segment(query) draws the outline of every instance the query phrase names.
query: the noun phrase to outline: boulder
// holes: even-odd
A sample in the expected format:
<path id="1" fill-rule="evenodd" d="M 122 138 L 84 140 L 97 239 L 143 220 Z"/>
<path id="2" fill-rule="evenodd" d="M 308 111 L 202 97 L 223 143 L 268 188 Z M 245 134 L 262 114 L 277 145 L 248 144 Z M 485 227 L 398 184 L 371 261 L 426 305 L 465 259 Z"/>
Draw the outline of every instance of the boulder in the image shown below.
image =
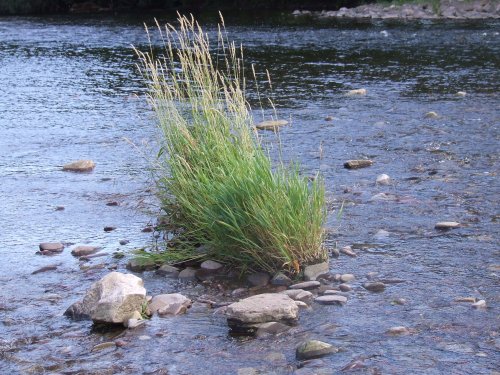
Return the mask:
<path id="1" fill-rule="evenodd" d="M 165 315 L 179 315 L 185 313 L 187 309 L 191 306 L 192 302 L 190 299 L 178 293 L 172 294 L 165 294 L 154 296 L 149 304 L 149 308 L 152 314 Z"/>
<path id="2" fill-rule="evenodd" d="M 94 283 L 87 292 L 82 301 L 76 303 L 68 308 L 65 314 L 77 319 L 89 317 L 95 322 L 106 323 L 122 324 L 132 317 L 135 311 L 141 311 L 146 299 L 146 291 L 144 287 L 143 280 L 131 274 L 125 274 L 117 272 L 111 272 L 100 280 Z"/>
<path id="3" fill-rule="evenodd" d="M 228 325 L 234 331 L 244 333 L 251 333 L 258 329 L 258 324 L 269 322 L 278 322 L 288 324 L 293 324 L 297 322 L 299 309 L 293 300 L 286 295 L 275 293 L 266 293 L 253 296 L 232 304 L 227 307 L 226 312 Z"/>
<path id="4" fill-rule="evenodd" d="M 321 263 L 320 263 L 309 265 L 304 268 L 304 279 L 307 281 L 313 281 L 315 280 L 321 275 L 327 274 L 329 271 L 329 263 L 327 262 L 323 262 Z"/>
<path id="5" fill-rule="evenodd" d="M 296 349 L 296 358 L 299 360 L 305 360 L 323 357 L 330 354 L 339 352 L 337 348 L 327 343 L 322 342 L 317 340 L 309 340 L 299 345 Z"/>
<path id="6" fill-rule="evenodd" d="M 63 171 L 82 172 L 87 172 L 92 171 L 95 167 L 95 163 L 91 160 L 79 160 L 70 163 L 63 166 Z"/>
<path id="7" fill-rule="evenodd" d="M 335 305 L 333 304 L 341 305 L 345 304 L 347 302 L 347 298 L 345 296 L 332 294 L 334 295 L 324 295 L 316 298 L 315 301 L 316 302 L 320 304 L 329 305 Z"/>

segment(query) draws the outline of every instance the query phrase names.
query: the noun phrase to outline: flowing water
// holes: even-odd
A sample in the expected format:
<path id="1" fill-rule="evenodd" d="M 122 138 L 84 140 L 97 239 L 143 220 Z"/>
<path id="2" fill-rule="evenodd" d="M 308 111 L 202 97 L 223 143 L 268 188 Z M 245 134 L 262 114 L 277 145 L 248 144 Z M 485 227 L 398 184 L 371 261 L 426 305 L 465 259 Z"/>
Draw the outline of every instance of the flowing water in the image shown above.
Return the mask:
<path id="1" fill-rule="evenodd" d="M 280 132 L 284 158 L 301 161 L 305 174 L 324 174 L 332 212 L 328 220 L 328 247 L 351 245 L 359 256 L 331 259 L 332 273 L 352 273 L 357 277 L 345 307 L 316 305 L 301 313 L 300 324 L 281 336 L 246 339 L 230 337 L 224 317 L 198 303 L 185 316 L 153 319 L 139 329 L 115 333 L 128 343 L 125 347 L 91 350 L 96 345 L 110 340 L 113 334 L 95 332 L 89 322 L 74 322 L 61 315 L 68 306 L 80 298 L 90 285 L 115 267 L 123 271 L 126 260 L 113 258 L 114 252 L 127 252 L 152 242 L 151 234 L 142 232 L 158 212 L 148 167 L 154 151 L 155 121 L 143 98 L 144 88 L 134 66 L 136 61 L 130 45 L 145 47 L 147 40 L 141 22 L 152 23 L 152 16 L 104 18 L 0 18 L 0 373 L 119 374 L 254 374 L 287 374 L 296 372 L 295 345 L 308 338 L 330 342 L 342 351 L 298 370 L 302 374 L 332 374 L 344 372 L 380 374 L 498 374 L 500 339 L 498 335 L 499 279 L 499 139 L 500 25 L 499 21 L 386 23 L 295 20 L 281 15 L 247 20 L 226 16 L 229 37 L 245 44 L 247 66 L 254 62 L 261 77 L 261 96 L 271 94 L 264 81 L 266 67 L 273 78 L 273 97 L 280 115 L 293 123 Z M 194 298 L 201 294 L 215 296 L 221 292 L 201 285 L 184 285 L 145 272 L 142 276 L 150 294 L 180 291 Z M 108 255 L 84 263 L 69 255 L 70 244 L 100 245 Z M 404 282 L 389 283 L 385 293 L 371 294 L 361 287 L 369 272 L 378 272 L 376 278 Z M 61 171 L 62 164 L 87 157 L 97 163 L 93 173 L 76 174 Z M 50 257 L 34 255 L 40 242 L 63 241 L 68 248 L 60 255 Z M 374 166 L 358 170 L 343 169 L 344 160 L 371 158 Z M 486 299 L 487 309 L 474 309 L 470 303 L 453 302 L 458 296 Z M 434 230 L 435 222 L 457 220 L 462 227 L 445 233 Z M 392 337 L 385 332 L 393 326 L 407 326 L 412 334 Z M 391 185 L 375 185 L 376 176 L 384 172 L 392 177 Z M 346 97 L 346 90 L 366 87 L 366 96 Z M 260 103 L 253 85 L 247 92 L 254 107 Z M 31 275 L 35 270 L 48 265 L 58 266 L 56 270 Z M 207 18 L 208 32 L 216 31 L 213 19 Z M 273 134 L 264 134 L 265 141 L 277 142 Z M 425 118 L 428 111 L 436 111 L 438 118 Z M 118 227 L 113 232 L 103 232 L 105 225 Z M 456 95 L 457 91 L 467 91 L 465 98 Z M 403 306 L 393 302 L 405 298 Z"/>

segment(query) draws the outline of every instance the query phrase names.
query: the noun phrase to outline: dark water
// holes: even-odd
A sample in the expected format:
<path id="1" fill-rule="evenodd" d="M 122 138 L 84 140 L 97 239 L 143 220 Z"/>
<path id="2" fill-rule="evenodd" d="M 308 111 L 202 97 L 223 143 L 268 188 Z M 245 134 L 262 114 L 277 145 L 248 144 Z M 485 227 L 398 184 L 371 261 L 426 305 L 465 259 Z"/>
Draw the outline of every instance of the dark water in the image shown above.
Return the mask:
<path id="1" fill-rule="evenodd" d="M 500 26 L 499 22 L 457 23 L 300 23 L 280 17 L 250 22 L 226 17 L 230 37 L 246 45 L 246 62 L 256 64 L 258 72 L 268 68 L 273 78 L 273 96 L 281 117 L 292 119 L 293 126 L 281 130 L 285 158 L 300 160 L 307 175 L 320 171 L 325 177 L 331 205 L 328 246 L 354 245 L 358 258 L 341 257 L 331 261 L 332 271 L 357 275 L 346 306 L 316 306 L 301 313 L 300 325 L 282 336 L 249 340 L 230 338 L 224 317 L 197 304 L 187 315 L 170 319 L 152 319 L 144 327 L 121 334 L 128 346 L 91 352 L 93 346 L 111 338 L 91 331 L 90 323 L 68 321 L 61 313 L 114 265 L 123 271 L 125 262 L 110 256 L 118 250 L 126 252 L 149 243 L 152 235 L 141 232 L 157 212 L 148 167 L 154 147 L 155 123 L 145 101 L 130 45 L 144 46 L 147 41 L 141 23 L 152 18 L 140 17 L 134 19 L 0 18 L 0 241 L 0 373 L 116 374 L 120 373 L 235 374 L 250 366 L 264 374 L 289 374 L 297 370 L 294 347 L 305 338 L 319 339 L 343 348 L 341 352 L 325 359 L 320 366 L 301 373 L 334 374 L 357 359 L 360 368 L 349 372 L 372 374 L 492 374 L 498 369 L 500 342 L 498 330 L 499 284 L 499 138 Z M 46 241 L 99 245 L 110 255 L 81 265 L 68 252 L 52 257 L 34 256 L 38 243 Z M 203 286 L 185 286 L 147 274 L 143 275 L 149 294 L 181 291 L 190 296 L 221 294 Z M 377 272 L 382 279 L 402 279 L 404 283 L 390 284 L 383 294 L 370 294 L 361 287 L 368 272 Z M 63 173 L 60 167 L 68 161 L 92 158 L 98 167 L 90 174 Z M 366 157 L 375 160 L 372 167 L 351 172 L 342 167 L 344 160 Z M 468 296 L 486 300 L 488 308 L 480 311 L 453 299 Z M 436 232 L 434 223 L 445 220 L 459 221 L 463 227 L 450 232 Z M 410 327 L 412 335 L 395 337 L 384 334 L 392 326 Z M 379 173 L 388 173 L 394 181 L 390 186 L 377 186 L 374 181 Z M 351 98 L 343 95 L 348 89 L 367 88 L 367 96 Z M 30 275 L 39 267 L 58 264 L 57 271 Z M 255 88 L 248 88 L 251 104 L 258 104 Z M 437 120 L 424 118 L 430 110 L 439 113 Z M 408 301 L 402 306 L 391 303 L 400 297 Z M 103 226 L 117 226 L 116 231 L 104 233 Z M 261 93 L 269 94 L 262 74 Z M 344 204 L 342 219 L 337 219 L 337 209 Z M 466 97 L 456 97 L 456 91 L 467 91 Z M 130 239 L 130 244 L 119 246 L 120 239 Z M 120 203 L 115 208 L 106 205 L 110 200 Z M 385 201 L 372 197 L 385 192 Z M 214 23 L 209 19 L 208 31 L 214 31 Z M 330 123 L 323 119 L 328 115 L 335 117 Z"/>

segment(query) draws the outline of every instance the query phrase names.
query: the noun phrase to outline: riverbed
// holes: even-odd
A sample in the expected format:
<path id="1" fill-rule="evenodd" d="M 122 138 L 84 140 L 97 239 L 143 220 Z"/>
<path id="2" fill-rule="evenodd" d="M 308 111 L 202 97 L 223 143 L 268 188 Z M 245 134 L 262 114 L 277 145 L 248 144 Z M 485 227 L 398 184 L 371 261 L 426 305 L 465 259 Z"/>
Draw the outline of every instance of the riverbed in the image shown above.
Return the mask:
<path id="1" fill-rule="evenodd" d="M 299 19 L 280 14 L 248 18 L 225 16 L 228 36 L 245 46 L 246 65 L 255 64 L 260 80 L 260 96 L 271 95 L 281 117 L 292 123 L 279 132 L 285 160 L 299 160 L 305 175 L 323 174 L 330 207 L 325 244 L 330 248 L 351 246 L 358 257 L 342 255 L 329 261 L 332 273 L 353 273 L 356 277 L 346 306 L 314 306 L 302 312 L 298 325 L 284 334 L 250 339 L 229 336 L 224 315 L 198 302 L 182 317 L 154 318 L 135 330 L 102 333 L 92 329 L 90 321 L 75 322 L 63 316 L 65 309 L 83 295 L 90 285 L 114 268 L 125 273 L 125 263 L 133 250 L 152 244 L 155 235 L 142 230 L 153 222 L 159 210 L 149 165 L 154 159 L 156 124 L 144 97 L 144 85 L 135 68 L 136 59 L 130 45 L 146 48 L 147 40 L 142 23 L 153 24 L 153 15 L 105 17 L 9 17 L 0 19 L 0 239 L 0 373 L 139 374 L 331 374 L 346 372 L 373 374 L 497 374 L 500 344 L 498 325 L 500 259 L 499 254 L 499 143 L 500 21 L 348 21 Z M 149 294 L 180 292 L 192 298 L 218 298 L 223 292 L 212 285 L 184 284 L 146 272 L 141 275 Z M 319 339 L 341 348 L 340 352 L 298 369 L 294 348 L 305 339 Z M 106 255 L 81 263 L 69 253 L 73 243 L 100 246 Z M 62 164 L 79 159 L 93 159 L 97 165 L 93 172 L 80 174 L 61 171 Z M 35 255 L 40 242 L 64 242 L 64 253 L 52 256 Z M 370 293 L 360 286 L 371 277 L 390 281 L 384 293 Z M 373 159 L 372 167 L 349 171 L 342 166 L 347 159 Z M 461 296 L 486 300 L 486 308 L 473 308 L 470 303 L 456 302 Z M 440 221 L 457 221 L 460 228 L 440 232 L 433 227 Z M 119 337 L 127 345 L 94 350 L 96 345 Z M 408 326 L 410 335 L 395 336 L 385 333 L 393 326 Z M 255 86 L 249 85 L 247 94 L 254 109 L 260 105 Z M 214 16 L 202 18 L 210 33 L 216 32 Z M 376 177 L 383 173 L 390 176 L 390 185 L 376 184 Z M 275 134 L 262 133 L 265 143 L 278 144 Z M 366 88 L 366 95 L 347 96 L 348 90 Z M 267 89 L 265 68 L 270 72 L 274 90 Z M 56 266 L 55 270 L 31 274 L 45 266 Z M 265 117 L 273 114 L 271 108 L 264 108 Z M 262 113 L 255 111 L 256 122 L 262 120 Z M 173 19 L 160 15 L 160 22 Z M 105 226 L 117 227 L 105 233 Z"/>

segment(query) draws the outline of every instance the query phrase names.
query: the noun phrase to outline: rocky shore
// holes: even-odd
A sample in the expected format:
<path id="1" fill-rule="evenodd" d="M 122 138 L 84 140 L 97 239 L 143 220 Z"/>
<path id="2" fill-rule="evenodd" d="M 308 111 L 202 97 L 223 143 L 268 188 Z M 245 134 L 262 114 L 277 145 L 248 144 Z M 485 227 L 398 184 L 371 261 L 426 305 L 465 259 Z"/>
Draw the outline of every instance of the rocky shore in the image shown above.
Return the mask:
<path id="1" fill-rule="evenodd" d="M 430 1 L 427 3 L 409 3 L 401 5 L 389 4 L 372 4 L 364 5 L 353 8 L 342 7 L 337 11 L 329 11 L 313 12 L 305 10 L 297 10 L 293 12 L 293 16 L 313 16 L 321 18 L 364 19 L 427 19 L 431 20 L 442 19 L 470 20 L 477 19 L 496 19 L 500 18 L 500 2 L 493 0 L 474 0 L 470 1 L 462 0 L 443 0 L 439 1 Z"/>

